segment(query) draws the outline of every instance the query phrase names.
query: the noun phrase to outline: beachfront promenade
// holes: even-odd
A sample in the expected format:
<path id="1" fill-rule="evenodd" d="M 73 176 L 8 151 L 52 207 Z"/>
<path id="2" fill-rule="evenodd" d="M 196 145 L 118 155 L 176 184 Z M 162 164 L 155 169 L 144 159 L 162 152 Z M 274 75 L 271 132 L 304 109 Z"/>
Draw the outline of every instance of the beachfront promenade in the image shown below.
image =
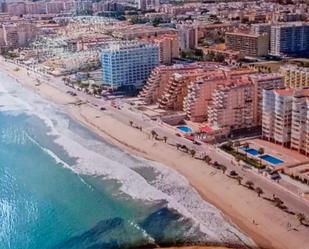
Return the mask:
<path id="1" fill-rule="evenodd" d="M 233 222 L 245 230 L 249 230 L 249 235 L 254 237 L 250 232 L 255 233 L 263 238 L 254 238 L 260 241 L 264 239 L 266 244 L 271 240 L 279 239 L 278 243 L 283 247 L 274 247 L 270 246 L 267 248 L 290 248 L 298 243 L 305 245 L 309 242 L 307 238 L 301 236 L 308 228 L 298 227 L 296 219 L 273 207 L 265 201 L 257 198 L 256 193 L 239 187 L 237 181 L 224 176 L 221 171 L 205 165 L 205 163 L 191 158 L 190 154 L 184 154 L 168 144 L 184 144 L 189 148 L 193 148 L 200 153 L 206 153 L 214 160 L 227 167 L 227 172 L 234 170 L 243 177 L 244 182 L 249 180 L 264 190 L 264 195 L 270 198 L 275 194 L 292 210 L 296 213 L 300 212 L 309 216 L 309 208 L 308 203 L 284 189 L 279 185 L 263 177 L 248 169 L 244 169 L 232 164 L 230 159 L 214 146 L 206 144 L 199 146 L 193 145 L 191 141 L 175 135 L 175 130 L 167 127 L 159 122 L 153 121 L 123 100 L 118 100 L 119 109 L 111 106 L 110 101 L 102 100 L 65 86 L 60 78 L 52 78 L 47 83 L 54 88 L 59 90 L 63 93 L 62 97 L 69 99 L 65 101 L 67 106 L 70 99 L 71 103 L 80 101 L 86 104 L 74 108 L 81 113 L 76 115 L 86 116 L 86 112 L 91 110 L 92 114 L 84 118 L 85 125 L 99 126 L 99 122 L 103 122 L 110 117 L 115 126 L 124 127 L 125 132 L 117 134 L 111 134 L 109 127 L 105 127 L 105 133 L 111 135 L 124 145 L 123 149 L 128 149 L 137 155 L 160 161 L 169 165 L 184 175 L 197 190 L 225 213 L 232 218 Z M 2 68 L 7 70 L 24 80 L 27 72 L 23 69 L 14 72 L 16 65 L 0 61 Z M 167 136 L 167 142 L 152 140 L 150 134 L 152 130 L 156 131 L 160 137 Z M 44 95 L 44 83 L 36 86 L 32 79 L 32 88 Z M 142 127 L 142 131 L 128 126 L 130 121 L 137 125 Z M 64 93 L 69 90 L 76 92 L 78 96 L 74 97 Z M 299 231 L 293 231 L 288 227 L 288 222 Z M 102 106 L 107 109 L 103 111 L 99 111 Z M 258 225 L 252 224 L 253 219 Z M 298 241 L 292 243 L 293 238 Z M 32 77 L 33 73 L 29 72 Z M 266 232 L 269 228 L 273 228 Z"/>

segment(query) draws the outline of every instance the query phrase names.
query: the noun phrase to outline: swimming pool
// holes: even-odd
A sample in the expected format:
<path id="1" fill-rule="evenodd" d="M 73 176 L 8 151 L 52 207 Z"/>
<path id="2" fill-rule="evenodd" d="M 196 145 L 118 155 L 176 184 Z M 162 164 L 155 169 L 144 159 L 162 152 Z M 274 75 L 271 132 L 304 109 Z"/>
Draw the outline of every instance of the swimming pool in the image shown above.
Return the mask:
<path id="1" fill-rule="evenodd" d="M 265 155 L 258 157 L 274 165 L 281 164 L 285 162 L 273 156 L 267 154 Z"/>
<path id="2" fill-rule="evenodd" d="M 185 133 L 191 133 L 192 131 L 192 129 L 190 127 L 186 126 L 177 126 L 176 128 L 181 131 Z"/>
<path id="3" fill-rule="evenodd" d="M 257 150 L 252 148 L 250 148 L 240 147 L 240 149 L 254 156 L 258 155 L 259 154 Z"/>

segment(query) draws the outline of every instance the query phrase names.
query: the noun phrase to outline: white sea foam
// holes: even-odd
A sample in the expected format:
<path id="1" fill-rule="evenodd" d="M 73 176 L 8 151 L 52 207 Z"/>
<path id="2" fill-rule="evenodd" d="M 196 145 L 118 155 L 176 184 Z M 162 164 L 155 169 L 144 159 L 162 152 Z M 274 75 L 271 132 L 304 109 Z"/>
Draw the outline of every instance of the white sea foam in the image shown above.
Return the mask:
<path id="1" fill-rule="evenodd" d="M 187 180 L 176 172 L 160 164 L 141 159 L 137 159 L 107 144 L 94 139 L 89 136 L 84 136 L 71 130 L 69 126 L 70 120 L 63 115 L 59 114 L 61 108 L 47 102 L 37 95 L 27 90 L 22 88 L 13 80 L 5 76 L 5 83 L 0 86 L 0 111 L 20 111 L 35 115 L 44 121 L 50 130 L 49 134 L 55 137 L 54 142 L 63 147 L 70 157 L 77 158 L 77 165 L 71 167 L 59 158 L 55 153 L 48 149 L 42 148 L 57 162 L 79 174 L 100 176 L 103 178 L 116 180 L 121 184 L 120 191 L 134 198 L 152 202 L 157 202 L 163 200 L 167 201 L 169 208 L 173 208 L 185 216 L 193 220 L 198 227 L 205 233 L 208 240 L 214 242 L 221 242 L 238 243 L 242 241 L 249 245 L 254 245 L 254 243 L 237 229 L 225 220 L 219 210 L 202 199 L 199 195 L 189 184 Z M 158 173 L 156 179 L 148 180 L 135 169 L 147 166 Z"/>

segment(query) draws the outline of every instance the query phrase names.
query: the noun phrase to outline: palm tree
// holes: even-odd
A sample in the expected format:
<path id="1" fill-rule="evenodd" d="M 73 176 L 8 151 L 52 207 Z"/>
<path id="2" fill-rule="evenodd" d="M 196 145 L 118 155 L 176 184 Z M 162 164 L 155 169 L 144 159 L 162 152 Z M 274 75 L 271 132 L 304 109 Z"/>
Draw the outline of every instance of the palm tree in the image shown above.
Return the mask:
<path id="1" fill-rule="evenodd" d="M 130 126 L 133 126 L 133 121 L 129 121 Z"/>
<path id="2" fill-rule="evenodd" d="M 248 149 L 249 147 L 249 143 L 247 142 L 245 142 L 243 146 L 244 146 L 245 149 Z"/>
<path id="3" fill-rule="evenodd" d="M 211 161 L 211 158 L 207 155 L 206 154 L 203 158 L 203 162 L 204 160 L 208 165 Z"/>
<path id="4" fill-rule="evenodd" d="M 263 147 L 260 147 L 258 150 L 258 154 L 263 155 L 265 151 Z"/>
<path id="5" fill-rule="evenodd" d="M 182 149 L 187 153 L 188 153 L 188 149 L 186 145 L 182 145 L 181 148 Z"/>
<path id="6" fill-rule="evenodd" d="M 249 144 L 247 141 L 246 144 L 245 142 L 243 146 L 245 149 L 246 157 L 247 155 L 247 151 L 249 148 Z"/>
<path id="7" fill-rule="evenodd" d="M 191 149 L 190 152 L 191 156 L 194 157 L 196 153 L 197 152 L 193 149 Z"/>
<path id="8" fill-rule="evenodd" d="M 259 198 L 260 196 L 260 195 L 264 193 L 262 189 L 260 187 L 256 187 L 255 190 L 257 193 Z"/>
<path id="9" fill-rule="evenodd" d="M 240 186 L 243 179 L 241 176 L 238 176 L 237 179 Z"/>
<path id="10" fill-rule="evenodd" d="M 237 153 L 240 146 L 240 142 L 238 140 L 236 141 L 235 141 L 233 145 L 236 149 L 237 151 Z"/>
<path id="11" fill-rule="evenodd" d="M 167 141 L 167 136 L 164 136 L 163 139 L 166 144 Z"/>
<path id="12" fill-rule="evenodd" d="M 263 147 L 261 147 L 258 149 L 258 153 L 260 156 L 264 154 L 265 151 Z M 259 160 L 260 166 L 262 166 L 262 161 L 260 157 Z"/>
<path id="13" fill-rule="evenodd" d="M 152 138 L 155 138 L 156 139 L 158 135 L 153 129 L 151 132 Z"/>
<path id="14" fill-rule="evenodd" d="M 224 175 L 225 173 L 227 169 L 228 168 L 224 165 L 221 165 L 220 168 L 222 171 Z"/>
<path id="15" fill-rule="evenodd" d="M 254 183 L 251 181 L 246 181 L 245 185 L 249 187 L 247 188 L 253 189 Z"/>
<path id="16" fill-rule="evenodd" d="M 303 225 L 305 220 L 306 220 L 306 217 L 304 213 L 298 213 L 296 216 L 301 225 Z"/>
<path id="17" fill-rule="evenodd" d="M 279 206 L 283 205 L 283 201 L 279 198 L 277 197 L 272 198 L 274 199 L 275 205 L 277 207 L 281 207 Z"/>

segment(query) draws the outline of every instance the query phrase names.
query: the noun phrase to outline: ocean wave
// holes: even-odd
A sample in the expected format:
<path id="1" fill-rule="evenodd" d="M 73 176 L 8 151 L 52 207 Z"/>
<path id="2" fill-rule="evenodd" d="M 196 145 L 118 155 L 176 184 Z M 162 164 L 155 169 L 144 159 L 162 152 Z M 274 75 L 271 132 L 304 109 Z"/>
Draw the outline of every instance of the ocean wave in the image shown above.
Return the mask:
<path id="1" fill-rule="evenodd" d="M 241 243 L 249 245 L 254 245 L 254 243 L 237 229 L 224 219 L 220 211 L 202 199 L 199 195 L 189 184 L 187 180 L 176 172 L 168 168 L 163 165 L 151 162 L 131 156 L 110 145 L 105 142 L 97 140 L 84 134 L 81 130 L 71 130 L 70 125 L 73 121 L 62 112 L 62 107 L 49 103 L 37 95 L 22 87 L 13 80 L 8 77 L 4 79 L 10 84 L 2 84 L 0 92 L 5 94 L 0 95 L 0 111 L 23 112 L 32 115 L 38 116 L 46 125 L 49 129 L 49 136 L 54 142 L 62 147 L 70 157 L 77 158 L 77 164 L 71 167 L 63 161 L 53 152 L 49 149 L 42 147 L 47 153 L 63 166 L 72 169 L 75 173 L 79 174 L 99 176 L 103 179 L 110 179 L 118 181 L 120 185 L 119 191 L 133 198 L 153 203 L 166 202 L 168 207 L 175 210 L 179 213 L 193 221 L 195 225 L 193 225 L 188 233 L 196 233 L 198 227 L 204 234 L 204 240 L 218 243 L 222 242 L 235 243 Z M 138 169 L 145 168 L 152 169 L 156 174 L 155 179 L 147 179 Z"/>

